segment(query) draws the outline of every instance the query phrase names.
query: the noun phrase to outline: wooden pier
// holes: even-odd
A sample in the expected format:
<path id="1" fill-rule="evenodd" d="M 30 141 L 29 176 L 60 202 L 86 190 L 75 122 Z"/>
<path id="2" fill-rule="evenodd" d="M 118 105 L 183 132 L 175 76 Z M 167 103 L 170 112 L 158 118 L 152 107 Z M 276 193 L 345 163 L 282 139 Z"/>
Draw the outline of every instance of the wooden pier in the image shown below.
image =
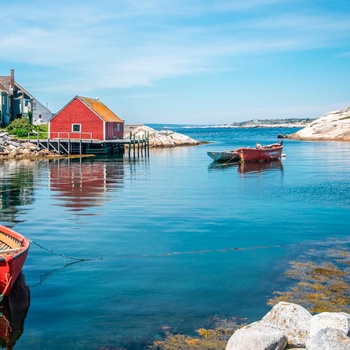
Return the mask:
<path id="1" fill-rule="evenodd" d="M 77 136 L 77 132 L 74 132 L 74 138 L 70 137 L 69 133 L 65 133 L 64 137 L 58 133 L 53 137 L 45 139 L 38 139 L 34 140 L 30 139 L 28 134 L 28 141 L 36 144 L 38 148 L 56 152 L 59 154 L 69 155 L 76 154 L 82 155 L 89 154 L 99 155 L 100 154 L 116 154 L 120 155 L 125 153 L 125 148 L 127 148 L 129 157 L 149 157 L 149 133 L 145 133 L 142 137 L 136 137 L 130 131 L 130 135 L 129 139 L 99 140 L 92 139 L 91 136 L 82 133 L 78 139 Z"/>

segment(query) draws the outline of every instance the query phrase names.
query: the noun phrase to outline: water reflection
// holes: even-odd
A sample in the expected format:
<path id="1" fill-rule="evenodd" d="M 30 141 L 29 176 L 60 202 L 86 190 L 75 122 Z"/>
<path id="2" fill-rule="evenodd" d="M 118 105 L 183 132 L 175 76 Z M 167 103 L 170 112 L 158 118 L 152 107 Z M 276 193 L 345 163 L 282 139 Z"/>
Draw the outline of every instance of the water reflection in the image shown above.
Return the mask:
<path id="1" fill-rule="evenodd" d="M 281 160 L 278 160 L 270 162 L 265 162 L 259 163 L 261 162 L 251 163 L 239 163 L 238 166 L 238 172 L 243 174 L 248 173 L 256 173 L 260 174 L 266 171 L 276 170 L 283 171 L 283 164 Z"/>
<path id="2" fill-rule="evenodd" d="M 16 217 L 19 211 L 18 206 L 31 205 L 34 201 L 34 176 L 37 166 L 37 162 L 28 160 L 23 160 L 17 161 L 2 161 L 0 165 L 0 220 L 3 222 L 16 223 Z"/>
<path id="3" fill-rule="evenodd" d="M 1 348 L 5 348 L 8 350 L 13 349 L 16 343 L 23 333 L 24 327 L 24 323 L 30 304 L 30 292 L 25 280 L 23 273 L 20 273 L 12 289 L 11 293 L 8 297 L 4 297 L 0 304 L 1 311 L 0 316 L 0 344 Z"/>
<path id="4" fill-rule="evenodd" d="M 214 161 L 209 165 L 208 169 L 211 170 L 220 170 L 222 171 L 227 170 L 233 167 L 237 167 L 238 163 L 239 162 L 237 162 L 219 163 Z"/>
<path id="5" fill-rule="evenodd" d="M 124 169 L 123 162 L 109 161 L 105 159 L 87 158 L 79 158 L 77 159 L 65 159 L 51 161 L 49 169 L 50 190 L 57 192 L 56 198 L 63 202 L 59 205 L 64 206 L 72 210 L 79 211 L 89 207 L 102 205 L 106 198 L 105 194 L 110 188 L 115 186 L 122 187 L 124 182 Z"/>

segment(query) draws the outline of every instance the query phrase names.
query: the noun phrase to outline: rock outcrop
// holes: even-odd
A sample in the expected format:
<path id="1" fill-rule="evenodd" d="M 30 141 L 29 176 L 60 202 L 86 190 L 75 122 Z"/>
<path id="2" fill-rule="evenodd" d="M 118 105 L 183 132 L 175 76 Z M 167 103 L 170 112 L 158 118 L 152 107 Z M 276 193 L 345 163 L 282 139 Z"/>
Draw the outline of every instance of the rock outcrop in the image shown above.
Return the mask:
<path id="1" fill-rule="evenodd" d="M 290 139 L 312 141 L 350 141 L 350 106 L 349 108 L 327 113 L 321 117 L 316 120 L 306 127 L 293 134 L 285 135 L 282 137 Z"/>
<path id="2" fill-rule="evenodd" d="M 149 137 L 149 147 L 165 147 L 188 146 L 198 145 L 202 143 L 195 140 L 185 135 L 165 129 L 160 131 L 154 129 L 143 125 L 133 127 L 129 126 L 125 131 L 124 138 L 129 139 L 130 137 L 130 132 L 136 139 L 140 138 Z"/>
<path id="3" fill-rule="evenodd" d="M 271 311 L 264 316 L 261 320 L 245 326 L 235 331 L 227 343 L 226 350 L 281 350 L 288 349 L 321 350 L 350 350 L 350 315 L 342 312 L 336 313 L 325 312 L 313 316 L 304 308 L 296 304 L 285 302 L 280 302 L 273 307 Z"/>
<path id="4" fill-rule="evenodd" d="M 42 150 L 38 148 L 34 143 L 28 142 L 20 141 L 11 137 L 5 132 L 0 132 L 0 159 L 15 159 L 34 158 L 38 158 L 52 156 L 57 156 L 56 152 L 50 152 L 47 150 Z"/>

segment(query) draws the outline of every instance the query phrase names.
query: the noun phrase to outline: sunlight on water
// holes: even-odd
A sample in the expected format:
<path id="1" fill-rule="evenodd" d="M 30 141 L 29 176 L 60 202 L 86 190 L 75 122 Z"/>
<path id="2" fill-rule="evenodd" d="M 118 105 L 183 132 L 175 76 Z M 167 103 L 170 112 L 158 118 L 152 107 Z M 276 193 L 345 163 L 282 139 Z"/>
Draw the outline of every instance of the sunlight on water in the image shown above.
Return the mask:
<path id="1" fill-rule="evenodd" d="M 181 131 L 197 139 L 214 142 L 200 146 L 150 150 L 150 157 L 136 159 L 103 157 L 66 160 L 2 162 L 1 171 L 1 223 L 16 229 L 38 244 L 53 251 L 56 255 L 32 243 L 24 272 L 31 295 L 30 307 L 25 320 L 24 331 L 17 343 L 16 349 L 62 349 L 95 349 L 118 346 L 124 342 L 157 337 L 163 324 L 188 333 L 205 325 L 209 317 L 216 315 L 224 317 L 238 316 L 256 320 L 270 310 L 266 303 L 273 291 L 281 289 L 280 281 L 288 262 L 313 247 L 318 247 L 349 238 L 350 184 L 350 143 L 320 143 L 284 141 L 285 158 L 274 163 L 221 165 L 212 162 L 206 152 L 212 150 L 232 149 L 241 146 L 276 142 L 276 135 L 287 130 L 237 130 L 187 129 Z M 61 255 L 99 260 L 76 262 Z"/>

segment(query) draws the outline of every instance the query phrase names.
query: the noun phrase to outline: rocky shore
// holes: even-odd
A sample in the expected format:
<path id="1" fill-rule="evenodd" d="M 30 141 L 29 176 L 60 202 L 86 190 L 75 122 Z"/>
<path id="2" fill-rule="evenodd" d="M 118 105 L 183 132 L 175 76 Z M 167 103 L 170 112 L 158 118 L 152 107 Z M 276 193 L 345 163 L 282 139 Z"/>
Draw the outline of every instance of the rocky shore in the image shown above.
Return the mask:
<path id="1" fill-rule="evenodd" d="M 350 107 L 345 109 L 344 109 L 327 113 L 321 117 L 317 119 L 309 125 L 295 133 L 291 134 L 284 135 L 280 135 L 281 138 L 285 138 L 289 139 L 311 141 L 350 141 Z"/>
<path id="2" fill-rule="evenodd" d="M 192 146 L 201 144 L 201 142 L 193 139 L 185 135 L 175 132 L 169 130 L 165 130 L 158 131 L 154 129 L 144 125 L 132 126 L 130 125 L 125 127 L 124 139 L 130 139 L 130 134 L 137 139 L 139 137 L 141 140 L 146 134 L 149 139 L 149 147 L 156 147 L 163 148 L 167 147 L 188 146 Z"/>
<path id="3" fill-rule="evenodd" d="M 17 139 L 15 139 L 10 136 L 5 132 L 0 132 L 0 160 L 9 159 L 24 159 L 31 158 L 29 159 L 39 158 L 58 157 L 59 155 L 55 152 L 50 152 L 47 150 L 41 150 L 34 144 L 30 142 L 21 141 Z"/>
<path id="4" fill-rule="evenodd" d="M 162 148 L 166 147 L 189 146 L 198 145 L 202 143 L 185 135 L 168 130 L 163 130 L 159 131 L 143 125 L 138 126 L 130 126 L 126 128 L 125 139 L 129 139 L 131 132 L 131 137 L 136 139 L 139 137 L 141 140 L 146 134 L 149 139 L 149 147 L 157 147 Z M 49 151 L 45 149 L 39 149 L 34 143 L 23 141 L 13 138 L 6 132 L 0 132 L 0 160 L 9 159 L 42 158 L 63 157 L 56 152 Z"/>
<path id="5" fill-rule="evenodd" d="M 304 308 L 296 304 L 285 302 L 278 302 L 261 320 L 245 326 L 235 331 L 227 343 L 226 350 L 282 350 L 287 349 L 292 350 L 350 350 L 350 315 L 343 312 L 324 312 L 313 316 Z"/>

